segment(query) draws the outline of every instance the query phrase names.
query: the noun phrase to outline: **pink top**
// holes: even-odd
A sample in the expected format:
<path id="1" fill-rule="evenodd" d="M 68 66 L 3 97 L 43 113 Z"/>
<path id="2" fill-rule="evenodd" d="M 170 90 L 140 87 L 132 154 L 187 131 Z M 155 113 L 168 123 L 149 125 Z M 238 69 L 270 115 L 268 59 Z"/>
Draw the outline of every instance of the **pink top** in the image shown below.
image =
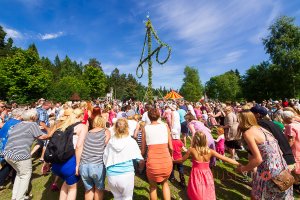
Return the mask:
<path id="1" fill-rule="evenodd" d="M 181 140 L 179 139 L 174 140 L 173 138 L 172 142 L 173 148 L 173 159 L 176 160 L 180 159 L 182 158 L 182 154 L 181 151 L 182 147 L 184 146 Z"/>
<path id="2" fill-rule="evenodd" d="M 295 158 L 296 163 L 296 167 L 295 172 L 298 174 L 300 174 L 300 123 L 298 122 L 294 122 L 285 126 L 285 134 L 286 136 L 290 136 L 294 137 L 295 142 L 294 143 L 291 147 L 293 154 Z"/>
<path id="3" fill-rule="evenodd" d="M 223 134 L 219 136 L 218 137 L 216 141 L 216 149 L 224 149 L 225 147 L 224 142 L 225 144 L 225 141 L 224 134 Z"/>
<path id="4" fill-rule="evenodd" d="M 195 112 L 197 118 L 202 118 L 202 114 L 200 109 L 194 108 L 194 112 Z"/>
<path id="5" fill-rule="evenodd" d="M 166 119 L 167 125 L 168 123 L 169 128 L 171 128 L 171 123 L 172 113 L 171 108 L 170 110 L 169 108 L 165 110 L 163 114 L 163 118 Z"/>
<path id="6" fill-rule="evenodd" d="M 116 113 L 112 110 L 110 110 L 109 113 L 109 118 L 108 120 L 110 124 L 111 126 L 112 124 L 113 117 L 114 119 L 116 117 Z"/>

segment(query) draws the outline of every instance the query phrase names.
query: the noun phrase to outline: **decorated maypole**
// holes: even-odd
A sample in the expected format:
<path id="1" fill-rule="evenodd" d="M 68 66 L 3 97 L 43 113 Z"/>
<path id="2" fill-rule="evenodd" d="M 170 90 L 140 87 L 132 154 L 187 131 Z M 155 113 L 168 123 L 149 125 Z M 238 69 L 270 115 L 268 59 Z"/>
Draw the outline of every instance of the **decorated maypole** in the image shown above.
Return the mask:
<path id="1" fill-rule="evenodd" d="M 171 49 L 170 46 L 160 40 L 155 31 L 153 27 L 150 19 L 148 15 L 147 17 L 146 26 L 146 33 L 144 41 L 144 43 L 140 60 L 139 64 L 136 70 L 136 74 L 139 79 L 143 76 L 144 72 L 143 64 L 147 61 L 148 63 L 148 87 L 145 96 L 149 102 L 153 100 L 152 81 L 152 62 L 151 58 L 155 53 L 156 55 L 156 61 L 160 64 L 162 65 L 166 63 L 170 57 L 171 53 Z M 168 54 L 165 60 L 161 62 L 160 60 L 159 62 L 159 54 L 162 47 L 166 47 L 168 50 Z M 156 40 L 159 46 L 153 51 L 152 50 L 152 34 Z M 143 58 L 146 45 L 146 41 L 147 42 L 148 48 L 148 56 L 145 58 Z"/>

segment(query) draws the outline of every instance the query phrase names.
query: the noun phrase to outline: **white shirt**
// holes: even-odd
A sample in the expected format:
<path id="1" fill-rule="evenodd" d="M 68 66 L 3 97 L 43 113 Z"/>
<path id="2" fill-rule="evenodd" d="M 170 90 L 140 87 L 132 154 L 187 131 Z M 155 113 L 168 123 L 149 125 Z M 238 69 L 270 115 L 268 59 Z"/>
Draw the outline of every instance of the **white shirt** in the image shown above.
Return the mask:
<path id="1" fill-rule="evenodd" d="M 155 125 L 146 125 L 145 128 L 146 144 L 149 145 L 160 144 L 164 144 L 168 143 L 168 130 L 166 125 L 164 124 L 157 124 Z"/>
<path id="2" fill-rule="evenodd" d="M 151 122 L 148 116 L 148 111 L 144 113 L 142 117 L 142 122 L 143 120 L 146 124 L 147 125 L 151 124 Z"/>

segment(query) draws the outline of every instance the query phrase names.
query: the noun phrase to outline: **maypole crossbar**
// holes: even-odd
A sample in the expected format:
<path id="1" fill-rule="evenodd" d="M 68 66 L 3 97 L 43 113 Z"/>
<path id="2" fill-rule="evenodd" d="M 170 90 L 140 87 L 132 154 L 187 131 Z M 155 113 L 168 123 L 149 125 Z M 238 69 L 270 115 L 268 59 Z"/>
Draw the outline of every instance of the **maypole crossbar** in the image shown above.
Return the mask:
<path id="1" fill-rule="evenodd" d="M 148 88 L 147 88 L 145 96 L 146 96 L 148 101 L 152 101 L 153 99 L 152 86 L 152 61 L 151 59 L 154 54 L 156 54 L 156 62 L 162 65 L 166 63 L 169 59 L 171 54 L 171 47 L 167 44 L 161 41 L 157 35 L 154 29 L 150 20 L 149 16 L 147 16 L 148 20 L 146 22 L 146 32 L 141 56 L 138 67 L 137 66 L 136 73 L 137 77 L 140 78 L 143 76 L 144 72 L 143 64 L 147 61 L 148 63 Z M 165 60 L 160 62 L 159 58 L 159 54 L 162 47 L 166 47 L 168 50 L 168 54 Z M 152 35 L 153 35 L 159 45 L 153 52 L 152 50 Z M 143 58 L 146 45 L 146 41 L 147 42 L 148 48 L 148 56 L 145 58 Z M 139 71 L 141 71 L 140 75 Z"/>

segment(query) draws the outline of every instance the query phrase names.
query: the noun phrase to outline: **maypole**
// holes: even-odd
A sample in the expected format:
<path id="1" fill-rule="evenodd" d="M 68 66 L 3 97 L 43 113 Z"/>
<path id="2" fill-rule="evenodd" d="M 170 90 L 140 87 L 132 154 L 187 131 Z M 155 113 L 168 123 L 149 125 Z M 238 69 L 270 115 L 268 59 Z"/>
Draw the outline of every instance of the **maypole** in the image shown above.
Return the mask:
<path id="1" fill-rule="evenodd" d="M 156 61 L 161 65 L 166 63 L 170 57 L 171 53 L 171 49 L 170 46 L 160 40 L 155 31 L 153 27 L 150 19 L 148 15 L 147 17 L 146 26 L 146 33 L 144 41 L 144 43 L 141 56 L 138 67 L 137 66 L 136 73 L 137 77 L 140 78 L 143 76 L 144 70 L 143 65 L 147 60 L 148 64 L 148 87 L 145 95 L 148 101 L 152 101 L 153 100 L 152 81 L 152 62 L 151 58 L 156 52 Z M 168 53 L 167 57 L 163 62 L 159 61 L 159 53 L 162 47 L 166 47 L 168 49 Z M 153 52 L 152 50 L 152 35 L 153 35 L 159 45 Z M 147 57 L 143 59 L 145 47 L 146 47 L 146 43 L 147 41 L 148 49 L 148 55 Z M 140 76 L 139 74 L 139 70 L 141 70 Z"/>

